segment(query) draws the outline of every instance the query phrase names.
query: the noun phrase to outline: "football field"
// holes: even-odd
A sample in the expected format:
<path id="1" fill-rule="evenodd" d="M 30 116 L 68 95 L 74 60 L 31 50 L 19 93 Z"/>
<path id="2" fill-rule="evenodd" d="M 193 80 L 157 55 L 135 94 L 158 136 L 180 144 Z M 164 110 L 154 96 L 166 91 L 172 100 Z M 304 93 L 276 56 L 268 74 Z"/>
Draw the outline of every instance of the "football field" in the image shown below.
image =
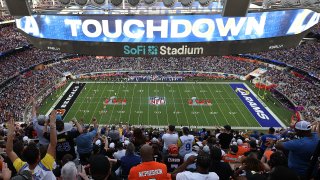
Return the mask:
<path id="1" fill-rule="evenodd" d="M 123 123 L 135 125 L 141 125 L 164 126 L 169 124 L 173 124 L 179 126 L 188 126 L 205 127 L 222 126 L 228 124 L 234 127 L 243 127 L 264 128 L 272 126 L 279 127 L 283 125 L 275 115 L 271 111 L 245 83 L 215 82 L 156 82 L 138 83 L 102 82 L 98 83 L 89 82 L 85 83 L 71 83 L 64 93 L 56 102 L 52 108 L 57 109 L 62 113 L 65 120 L 70 121 L 73 117 L 89 122 L 94 116 L 98 119 L 100 124 L 114 124 Z"/>

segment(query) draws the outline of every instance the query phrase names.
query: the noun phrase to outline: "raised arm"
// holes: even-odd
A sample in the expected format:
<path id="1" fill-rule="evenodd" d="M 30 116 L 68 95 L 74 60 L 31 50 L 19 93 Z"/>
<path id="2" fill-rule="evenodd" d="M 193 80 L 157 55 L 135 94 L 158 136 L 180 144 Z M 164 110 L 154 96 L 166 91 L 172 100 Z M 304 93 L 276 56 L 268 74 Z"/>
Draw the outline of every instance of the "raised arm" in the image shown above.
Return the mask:
<path id="1" fill-rule="evenodd" d="M 18 158 L 17 154 L 13 151 L 13 142 L 15 135 L 14 125 L 14 121 L 13 117 L 9 117 L 8 124 L 8 131 L 7 135 L 6 152 L 7 154 L 12 163 L 17 159 L 18 159 Z"/>
<path id="2" fill-rule="evenodd" d="M 47 152 L 49 154 L 53 157 L 55 157 L 55 154 L 57 142 L 56 123 L 56 114 L 57 114 L 56 110 L 53 110 L 50 115 L 50 123 L 49 121 L 50 127 L 50 143 L 48 147 Z"/>
<path id="3" fill-rule="evenodd" d="M 82 126 L 81 125 L 77 120 L 76 118 L 73 118 L 72 121 L 76 126 L 79 133 L 82 134 L 83 132 Z"/>

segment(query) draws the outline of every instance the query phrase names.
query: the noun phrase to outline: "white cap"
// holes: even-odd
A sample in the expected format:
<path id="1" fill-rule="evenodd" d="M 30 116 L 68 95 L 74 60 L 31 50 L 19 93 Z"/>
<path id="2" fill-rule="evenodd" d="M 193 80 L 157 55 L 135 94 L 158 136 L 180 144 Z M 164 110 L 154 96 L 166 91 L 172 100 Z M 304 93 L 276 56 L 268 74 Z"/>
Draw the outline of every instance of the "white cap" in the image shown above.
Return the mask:
<path id="1" fill-rule="evenodd" d="M 209 146 L 206 145 L 203 147 L 203 151 L 207 153 L 210 153 L 210 149 Z"/>
<path id="2" fill-rule="evenodd" d="M 238 145 L 242 145 L 243 143 L 244 142 L 240 139 L 238 139 L 237 142 Z"/>
<path id="3" fill-rule="evenodd" d="M 237 145 L 237 142 L 232 142 L 232 145 Z"/>
<path id="4" fill-rule="evenodd" d="M 124 145 L 127 145 L 131 142 L 129 140 L 125 140 L 124 143 Z"/>
<path id="5" fill-rule="evenodd" d="M 23 141 L 28 141 L 29 140 L 28 136 L 24 136 L 23 139 Z"/>
<path id="6" fill-rule="evenodd" d="M 196 142 L 199 147 L 203 147 L 203 146 L 202 142 L 198 141 L 199 142 Z"/>
<path id="7" fill-rule="evenodd" d="M 96 140 L 95 144 L 98 146 L 102 145 L 101 144 L 101 140 L 99 139 L 97 140 Z"/>
<path id="8" fill-rule="evenodd" d="M 115 148 L 115 144 L 114 143 L 110 143 L 109 146 L 109 148 Z"/>

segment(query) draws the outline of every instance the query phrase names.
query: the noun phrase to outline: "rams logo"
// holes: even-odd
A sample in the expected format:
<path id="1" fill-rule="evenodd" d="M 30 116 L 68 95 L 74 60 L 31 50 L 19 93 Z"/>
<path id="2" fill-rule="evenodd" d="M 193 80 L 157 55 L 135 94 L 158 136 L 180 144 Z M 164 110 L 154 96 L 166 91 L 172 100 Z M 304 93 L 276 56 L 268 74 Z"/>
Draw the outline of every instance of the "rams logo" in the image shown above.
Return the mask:
<path id="1" fill-rule="evenodd" d="M 236 88 L 235 92 L 239 92 L 243 95 L 248 95 L 251 93 L 249 91 L 242 88 Z"/>

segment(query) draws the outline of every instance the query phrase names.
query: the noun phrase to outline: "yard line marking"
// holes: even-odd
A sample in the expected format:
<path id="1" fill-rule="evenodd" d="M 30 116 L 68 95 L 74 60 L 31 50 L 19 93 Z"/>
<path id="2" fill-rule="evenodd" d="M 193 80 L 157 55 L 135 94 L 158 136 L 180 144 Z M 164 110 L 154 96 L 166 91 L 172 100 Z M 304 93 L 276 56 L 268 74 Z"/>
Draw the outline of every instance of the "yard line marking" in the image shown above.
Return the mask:
<path id="1" fill-rule="evenodd" d="M 194 114 L 195 118 L 196 118 L 197 124 L 199 127 L 199 123 L 198 118 L 196 114 L 197 113 L 192 113 L 190 114 Z M 196 112 L 193 106 L 192 105 L 193 112 Z M 189 97 L 187 98 L 191 98 L 191 97 L 189 93 L 188 94 Z M 184 86 L 185 86 L 185 85 L 184 84 Z"/>
<path id="2" fill-rule="evenodd" d="M 187 114 L 186 113 L 185 105 L 186 104 L 182 103 L 184 111 L 185 116 L 187 121 L 187 126 L 190 126 Z M 183 99 L 181 94 L 180 87 L 179 85 L 178 87 L 179 94 L 181 98 L 182 99 Z M 183 102 L 183 101 L 182 100 L 182 102 Z"/>
<path id="3" fill-rule="evenodd" d="M 222 96 L 222 100 L 226 103 L 227 109 L 228 107 L 229 112 L 233 112 L 232 111 L 228 104 L 225 100 L 221 94 L 222 93 L 218 93 L 221 98 Z M 234 114 L 231 114 L 236 122 L 237 122 L 238 125 L 240 126 L 240 125 L 237 119 Z M 230 125 L 228 121 L 227 121 L 229 125 Z M 224 86 L 224 85 L 223 84 L 223 86 Z"/>
<path id="4" fill-rule="evenodd" d="M 84 100 L 82 100 L 80 105 L 76 112 L 77 113 L 73 116 L 76 117 L 77 117 L 77 115 L 83 104 L 83 102 L 87 100 L 85 97 Z M 86 98 L 89 93 L 90 91 L 91 93 L 91 89 L 95 86 L 91 86 L 89 90 L 88 91 L 85 89 L 87 88 L 85 87 L 84 86 L 82 90 L 84 90 L 88 92 L 86 92 L 86 94 L 84 95 Z M 79 98 L 82 92 L 80 92 L 80 94 L 78 96 Z M 72 107 L 70 107 L 70 110 L 68 111 L 70 111 Z M 64 117 L 67 117 L 67 113 L 66 116 Z M 88 84 L 84 85 L 86 86 L 86 85 Z M 81 98 L 80 99 L 81 101 Z M 84 117 L 84 114 L 83 115 Z"/>
<path id="5" fill-rule="evenodd" d="M 206 117 L 205 110 L 204 112 L 202 105 L 201 107 L 202 111 L 205 117 L 207 124 L 208 125 L 209 125 L 207 115 Z M 193 84 L 192 85 L 192 86 L 195 92 L 197 97 L 198 97 L 197 91 L 196 90 Z M 199 96 L 199 98 L 200 98 L 200 97 Z M 192 107 L 193 107 L 193 106 L 192 105 Z"/>
<path id="6" fill-rule="evenodd" d="M 103 97 L 105 90 L 107 86 L 105 84 L 102 93 L 101 91 L 100 97 L 98 103 L 96 103 L 96 106 L 92 114 L 91 119 L 95 116 L 95 111 L 96 113 L 97 107 L 98 107 L 100 103 L 99 103 Z"/>
<path id="7" fill-rule="evenodd" d="M 244 119 L 246 123 L 247 126 L 250 126 L 250 124 L 247 119 L 237 105 L 235 105 L 238 110 Z M 230 85 L 229 87 L 236 96 L 237 96 L 237 95 L 231 87 Z M 230 101 L 234 102 L 232 103 L 235 104 L 233 99 Z M 230 97 L 229 94 L 229 93 L 227 93 L 228 95 L 226 96 Z M 238 123 L 239 125 L 240 127 L 240 123 Z M 224 89 L 225 91 L 225 86 Z"/>
<path id="8" fill-rule="evenodd" d="M 167 125 L 169 125 L 169 116 L 168 116 L 168 109 L 167 109 L 167 104 L 165 104 L 165 107 L 166 107 Z M 162 84 L 162 87 L 164 91 L 164 97 L 167 97 L 165 96 L 165 88 L 164 88 L 164 84 Z M 167 100 L 166 101 L 167 101 Z M 167 103 L 167 102 L 166 102 Z"/>
<path id="9" fill-rule="evenodd" d="M 148 113 L 147 111 L 148 115 L 148 125 L 150 125 L 150 104 L 148 104 Z M 148 99 L 150 96 L 149 92 L 150 86 L 150 84 L 148 84 Z M 149 103 L 149 102 L 148 101 L 148 103 Z"/>
<path id="10" fill-rule="evenodd" d="M 140 98 L 139 111 L 141 111 L 141 96 L 143 91 L 141 91 L 142 85 L 141 83 L 140 85 L 140 91 L 139 89 L 140 94 Z M 138 124 L 140 124 L 140 115 L 143 113 L 138 113 Z"/>
<path id="11" fill-rule="evenodd" d="M 174 114 L 176 115 L 177 125 L 179 125 L 179 122 L 177 112 L 176 114 L 177 110 L 174 96 L 173 95 L 174 92 L 173 91 L 171 92 L 173 104 L 175 109 Z M 169 87 L 172 88 L 172 87 L 173 86 Z"/>
<path id="12" fill-rule="evenodd" d="M 127 91 L 128 92 L 130 91 L 127 90 L 128 86 L 128 85 L 124 83 L 125 84 L 122 84 L 126 86 L 126 90 L 124 91 L 125 93 L 124 98 L 123 96 L 122 101 L 125 97 L 126 98 Z M 124 104 L 120 105 L 122 106 L 121 109 L 122 112 L 125 105 Z M 121 121 L 121 117 L 122 113 L 120 113 L 119 121 L 120 119 Z"/>
<path id="13" fill-rule="evenodd" d="M 134 100 L 133 102 L 134 94 L 135 90 L 134 92 L 136 85 L 137 84 L 134 84 L 133 93 L 132 92 L 131 103 L 130 110 L 128 122 L 129 123 L 131 119 L 132 108 L 133 104 Z"/>
<path id="14" fill-rule="evenodd" d="M 220 126 L 220 125 L 214 113 L 213 116 L 218 125 Z M 210 111 L 211 109 L 210 113 L 211 115 L 211 112 L 214 112 L 211 105 L 210 107 L 209 105 Z M 205 96 L 205 93 L 203 92 L 209 92 L 207 91 L 202 91 L 202 92 Z M 207 124 L 209 125 L 208 118 L 207 120 Z M 212 96 L 212 98 L 213 98 L 213 97 Z M 213 101 L 212 102 L 213 104 Z"/>
<path id="15" fill-rule="evenodd" d="M 229 123 L 227 119 L 224 114 L 224 112 L 223 112 L 221 107 L 220 106 L 218 102 L 216 103 L 218 107 L 226 122 L 229 124 Z M 214 95 L 211 90 L 208 84 L 206 84 L 207 87 L 209 91 L 213 98 L 215 98 Z M 217 124 L 220 126 L 220 123 Z"/>
<path id="16" fill-rule="evenodd" d="M 109 125 L 110 123 L 111 119 L 112 121 L 113 112 L 114 114 L 114 109 L 116 105 L 113 105 L 112 111 L 109 121 Z M 116 92 L 118 93 L 121 86 L 122 85 L 118 85 L 118 90 Z M 118 98 L 117 96 L 116 98 Z M 112 88 L 113 90 L 113 87 Z"/>

